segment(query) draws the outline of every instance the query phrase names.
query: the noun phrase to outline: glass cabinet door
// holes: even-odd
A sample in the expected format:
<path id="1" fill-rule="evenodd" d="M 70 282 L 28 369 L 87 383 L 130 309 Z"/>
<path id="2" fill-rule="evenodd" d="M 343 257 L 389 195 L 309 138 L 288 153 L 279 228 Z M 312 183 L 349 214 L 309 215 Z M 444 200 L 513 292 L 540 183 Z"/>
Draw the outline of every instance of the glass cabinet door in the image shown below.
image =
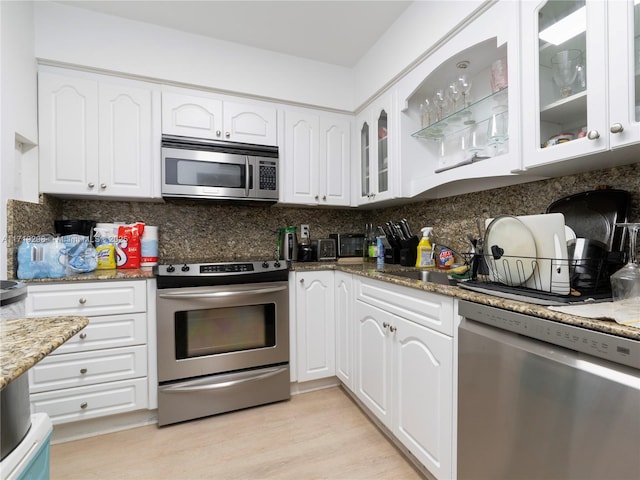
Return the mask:
<path id="1" fill-rule="evenodd" d="M 364 122 L 361 131 L 360 145 L 361 165 L 361 177 L 360 181 L 361 185 L 361 197 L 367 197 L 371 194 L 370 177 L 370 137 L 369 126 L 367 122 Z"/>
<path id="2" fill-rule="evenodd" d="M 636 0 L 635 2 L 633 15 L 634 29 L 633 28 L 634 36 L 633 59 L 634 71 L 634 90 L 635 96 L 634 100 L 635 120 L 636 122 L 640 122 L 640 1 Z"/>
<path id="3" fill-rule="evenodd" d="M 586 2 L 582 1 L 549 1 L 539 11 L 538 41 L 539 47 L 539 108 L 540 142 L 542 148 L 549 148 L 585 136 L 588 122 L 587 83 L 587 68 L 600 68 L 595 65 L 587 65 Z"/>
<path id="4" fill-rule="evenodd" d="M 388 192 L 388 146 L 387 113 L 383 109 L 377 118 L 377 137 L 378 141 L 377 162 L 377 174 L 378 178 L 377 193 Z"/>

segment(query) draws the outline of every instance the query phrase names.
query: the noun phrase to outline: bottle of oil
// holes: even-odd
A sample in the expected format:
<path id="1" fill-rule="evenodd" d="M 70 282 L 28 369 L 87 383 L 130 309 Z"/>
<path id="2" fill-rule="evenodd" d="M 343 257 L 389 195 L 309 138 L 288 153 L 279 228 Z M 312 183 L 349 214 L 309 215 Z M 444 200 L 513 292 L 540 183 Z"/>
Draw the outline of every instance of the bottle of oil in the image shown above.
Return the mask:
<path id="1" fill-rule="evenodd" d="M 421 229 L 423 235 L 417 247 L 416 263 L 416 267 L 425 268 L 433 268 L 435 264 L 434 265 L 433 247 L 431 243 L 430 237 L 432 232 L 432 227 L 425 227 Z"/>

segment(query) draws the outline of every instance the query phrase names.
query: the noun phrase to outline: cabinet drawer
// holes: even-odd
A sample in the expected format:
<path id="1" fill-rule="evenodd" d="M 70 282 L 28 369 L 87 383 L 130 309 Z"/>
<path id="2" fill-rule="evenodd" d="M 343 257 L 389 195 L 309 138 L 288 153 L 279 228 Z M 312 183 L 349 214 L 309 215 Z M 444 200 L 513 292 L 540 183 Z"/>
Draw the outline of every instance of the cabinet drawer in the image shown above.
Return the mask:
<path id="1" fill-rule="evenodd" d="M 51 355 L 89 351 L 107 348 L 122 347 L 137 345 L 143 345 L 147 343 L 147 316 L 144 312 L 134 314 L 116 315 L 89 317 L 89 325 L 54 351 Z"/>
<path id="2" fill-rule="evenodd" d="M 395 285 L 383 281 L 363 278 L 357 278 L 356 285 L 356 299 L 364 302 L 447 335 L 452 336 L 454 331 L 453 298 L 446 296 L 417 289 Z"/>
<path id="3" fill-rule="evenodd" d="M 146 346 L 136 346 L 90 352 L 86 352 L 49 356 L 28 371 L 31 392 L 35 393 L 121 380 L 147 376 L 147 351 Z"/>
<path id="4" fill-rule="evenodd" d="M 45 412 L 51 417 L 53 424 L 59 424 L 121 413 L 146 408 L 148 404 L 147 378 L 136 379 L 84 387 L 75 388 L 42 393 L 30 394 L 30 400 L 32 413 Z"/>
<path id="5" fill-rule="evenodd" d="M 146 311 L 146 281 L 116 281 L 110 282 L 79 283 L 29 286 L 26 302 L 26 311 L 28 316 L 43 316 L 76 315 L 90 316 L 142 312 Z"/>

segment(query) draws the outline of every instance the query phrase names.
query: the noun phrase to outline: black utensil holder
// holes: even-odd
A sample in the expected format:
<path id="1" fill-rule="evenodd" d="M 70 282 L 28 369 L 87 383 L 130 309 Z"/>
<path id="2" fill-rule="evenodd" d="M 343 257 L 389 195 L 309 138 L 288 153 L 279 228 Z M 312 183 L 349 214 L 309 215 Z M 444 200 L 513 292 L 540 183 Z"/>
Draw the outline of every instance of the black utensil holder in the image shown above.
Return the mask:
<path id="1" fill-rule="evenodd" d="M 400 259 L 399 257 L 400 265 L 405 266 L 415 266 L 417 258 L 417 247 L 419 243 L 419 239 L 416 235 L 406 240 L 401 240 Z"/>

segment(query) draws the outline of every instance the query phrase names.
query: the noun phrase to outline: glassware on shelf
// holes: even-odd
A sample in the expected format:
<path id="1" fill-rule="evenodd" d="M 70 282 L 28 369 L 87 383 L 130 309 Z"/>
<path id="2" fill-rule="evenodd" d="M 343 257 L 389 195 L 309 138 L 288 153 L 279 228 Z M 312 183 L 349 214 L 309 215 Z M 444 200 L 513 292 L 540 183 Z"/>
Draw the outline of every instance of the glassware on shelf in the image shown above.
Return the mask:
<path id="1" fill-rule="evenodd" d="M 484 125 L 477 123 L 468 129 L 468 133 L 467 150 L 469 154 L 473 157 L 482 157 L 485 151 L 486 145 L 486 129 Z"/>
<path id="2" fill-rule="evenodd" d="M 437 89 L 434 94 L 433 101 L 434 106 L 436 114 L 436 121 L 439 122 L 443 119 L 447 112 L 447 108 L 446 104 L 447 102 L 446 95 L 444 89 Z"/>
<path id="3" fill-rule="evenodd" d="M 463 108 L 469 107 L 470 103 L 470 93 L 472 84 L 471 80 L 467 74 L 460 74 L 457 81 L 459 91 L 461 92 L 463 100 Z"/>
<path id="4" fill-rule="evenodd" d="M 582 60 L 582 51 L 575 49 L 558 51 L 551 59 L 552 71 L 554 81 L 560 89 L 560 94 L 563 99 L 569 96 L 573 93 L 573 85 L 578 75 Z"/>
<path id="5" fill-rule="evenodd" d="M 448 88 L 449 95 L 450 99 L 451 111 L 456 112 L 459 110 L 458 105 L 459 101 L 462 96 L 462 92 L 459 88 L 458 80 L 454 80 L 456 81 L 451 82 Z"/>
<path id="6" fill-rule="evenodd" d="M 637 258 L 636 251 L 636 243 L 638 232 L 640 229 L 640 223 L 616 223 L 615 225 L 619 227 L 625 227 L 629 236 L 629 258 L 627 264 L 619 270 L 610 276 L 613 300 L 616 301 L 637 298 L 640 306 L 640 265 Z"/>
<path id="7" fill-rule="evenodd" d="M 508 86 L 508 68 L 507 59 L 508 58 L 504 57 L 495 61 L 491 65 L 491 87 L 493 93 L 500 91 Z"/>
<path id="8" fill-rule="evenodd" d="M 491 156 L 497 156 L 506 153 L 506 146 L 508 139 L 508 110 L 501 107 L 495 107 L 491 116 L 488 121 L 487 136 L 487 153 Z"/>

